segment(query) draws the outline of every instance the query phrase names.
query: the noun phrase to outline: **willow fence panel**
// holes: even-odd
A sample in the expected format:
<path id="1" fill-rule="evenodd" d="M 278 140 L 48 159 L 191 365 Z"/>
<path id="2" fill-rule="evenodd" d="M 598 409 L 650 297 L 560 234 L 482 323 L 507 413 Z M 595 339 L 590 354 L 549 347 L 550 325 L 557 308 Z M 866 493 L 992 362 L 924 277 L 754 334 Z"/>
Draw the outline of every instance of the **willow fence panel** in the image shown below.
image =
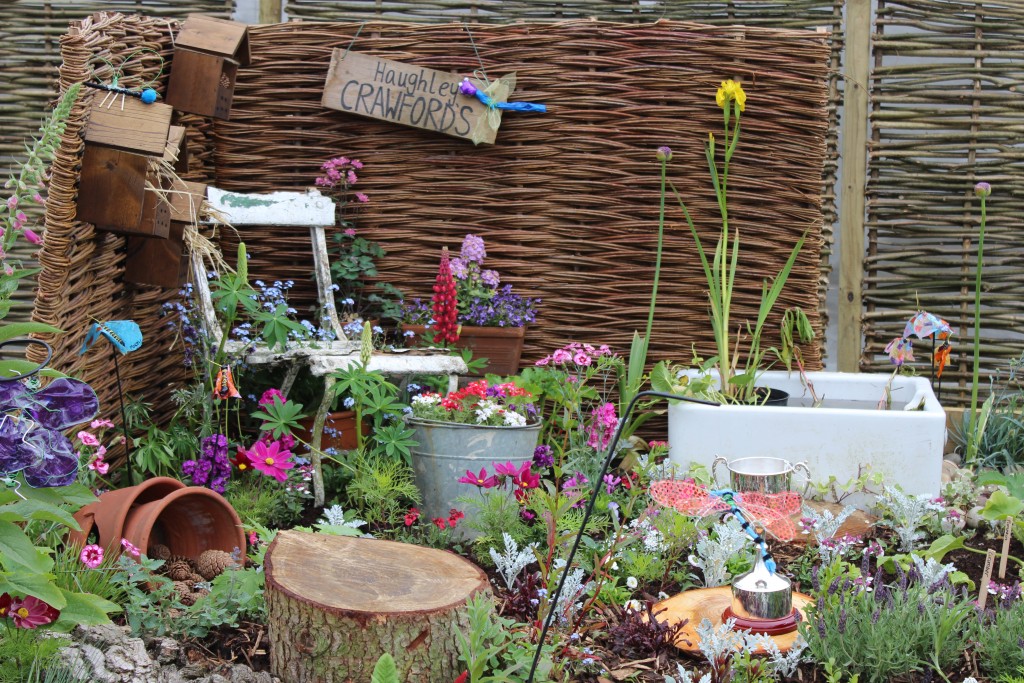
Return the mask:
<path id="1" fill-rule="evenodd" d="M 25 143 L 36 135 L 49 104 L 54 98 L 57 68 L 61 62 L 60 37 L 68 31 L 69 24 L 93 13 L 106 10 L 124 13 L 142 13 L 169 19 L 182 18 L 190 13 L 200 13 L 229 18 L 234 10 L 234 0 L 112 0 L 105 2 L 86 0 L 63 1 L 14 0 L 4 4 L 0 19 L 0 177 L 6 179 L 14 168 L 14 162 L 23 157 Z M 13 300 L 10 319 L 25 319 L 29 316 L 33 301 L 31 286 L 26 282 Z M 35 248 L 22 244 L 14 253 L 14 257 L 31 264 Z"/>
<path id="2" fill-rule="evenodd" d="M 528 330 L 525 360 L 535 359 L 570 340 L 607 343 L 622 351 L 645 322 L 653 272 L 660 176 L 654 149 L 671 141 L 675 154 L 668 173 L 688 203 L 704 241 L 713 242 L 721 229 L 702 149 L 709 131 L 720 131 L 723 117 L 713 98 L 723 74 L 740 76 L 749 88 L 742 138 L 730 171 L 730 223 L 744 237 L 734 304 L 736 320 L 754 318 L 764 276 L 778 271 L 796 240 L 806 232 L 808 241 L 777 307 L 802 306 L 821 330 L 816 311 L 822 219 L 820 186 L 828 129 L 829 48 L 823 35 L 803 31 L 709 26 L 670 21 L 644 25 L 577 21 L 545 25 L 476 25 L 472 31 L 479 58 L 462 25 L 289 23 L 252 28 L 253 65 L 239 71 L 231 119 L 213 126 L 213 181 L 224 189 L 251 192 L 308 188 L 324 159 L 345 153 L 366 163 L 358 183 L 371 200 L 358 220 L 360 231 L 387 248 L 380 275 L 412 295 L 429 295 L 442 245 L 457 248 L 466 232 L 481 235 L 488 242 L 488 263 L 524 294 L 543 297 L 539 323 Z M 177 375 L 170 334 L 156 310 L 172 293 L 130 289 L 122 285 L 123 239 L 74 220 L 74 187 L 85 101 L 78 103 L 55 165 L 35 317 L 75 333 L 56 338 L 55 365 L 95 383 L 107 406 L 115 390 L 110 358 L 101 352 L 78 357 L 77 349 L 90 318 L 131 317 L 141 323 L 147 344 L 122 360 L 122 376 L 129 391 L 149 393 Z M 491 75 L 518 72 L 517 99 L 547 103 L 546 115 L 506 114 L 495 145 L 475 147 L 466 141 L 324 109 L 319 102 L 332 48 L 353 45 L 353 49 L 411 64 L 468 74 L 482 65 Z M 707 357 L 712 353 L 704 281 L 691 237 L 679 210 L 669 210 L 663 277 L 650 357 L 689 360 L 691 344 Z M 160 22 L 136 17 L 91 20 L 65 39 L 61 85 L 81 79 L 100 58 L 146 45 L 166 51 L 170 45 Z M 252 253 L 251 278 L 296 280 L 293 304 L 301 310 L 312 304 L 311 253 L 304 228 L 247 226 L 241 235 Z M 817 349 L 808 350 L 808 365 L 821 366 Z"/>
<path id="3" fill-rule="evenodd" d="M 829 122 L 822 182 L 822 246 L 818 290 L 818 314 L 825 323 L 828 318 L 826 299 L 832 267 L 834 233 L 837 220 L 836 187 L 839 155 L 838 142 L 843 85 L 842 62 L 845 34 L 843 20 L 845 0 L 709 0 L 578 0 L 567 2 L 552 2 L 544 0 L 431 0 L 417 1 L 375 0 L 371 2 L 337 2 L 333 0 L 286 0 L 285 11 L 288 17 L 305 21 L 375 21 L 382 20 L 431 23 L 459 21 L 471 23 L 503 23 L 593 19 L 618 22 L 649 23 L 663 18 L 719 26 L 742 25 L 770 28 L 816 30 L 826 29 L 831 53 L 828 79 L 829 97 Z M 823 333 L 818 342 L 824 349 L 825 341 Z"/>
<path id="4" fill-rule="evenodd" d="M 948 0 L 881 0 L 876 18 L 869 159 L 867 237 L 864 283 L 864 343 L 861 367 L 867 371 L 891 368 L 883 348 L 901 332 L 906 321 L 919 307 L 947 319 L 954 329 L 952 365 L 943 375 L 943 401 L 963 403 L 969 396 L 972 370 L 975 277 L 981 208 L 973 188 L 979 180 L 991 183 L 984 250 L 980 367 L 984 376 L 992 376 L 1024 351 L 1024 219 L 1019 211 L 1024 194 L 1024 95 L 1024 63 L 1021 59 L 1021 37 L 1024 33 L 1024 3 L 1005 1 L 979 3 Z M 927 374 L 931 343 L 918 343 L 915 365 Z"/>

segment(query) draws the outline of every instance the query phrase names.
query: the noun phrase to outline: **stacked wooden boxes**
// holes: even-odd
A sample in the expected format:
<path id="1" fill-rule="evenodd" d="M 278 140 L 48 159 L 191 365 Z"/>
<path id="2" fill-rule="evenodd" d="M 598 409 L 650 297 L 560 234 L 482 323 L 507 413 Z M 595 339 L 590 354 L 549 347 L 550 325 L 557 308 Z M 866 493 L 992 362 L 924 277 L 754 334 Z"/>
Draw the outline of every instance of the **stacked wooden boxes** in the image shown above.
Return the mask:
<path id="1" fill-rule="evenodd" d="M 167 237 L 169 229 L 169 207 L 159 199 L 158 192 L 146 189 L 147 181 L 155 188 L 161 187 L 163 182 L 159 174 L 150 172 L 150 159 L 162 157 L 165 153 L 173 110 L 169 105 L 157 103 L 147 104 L 134 97 L 119 96 L 102 103 L 98 97 L 94 98 L 89 123 L 86 130 L 77 208 L 77 219 L 95 224 L 98 229 L 132 235 Z"/>

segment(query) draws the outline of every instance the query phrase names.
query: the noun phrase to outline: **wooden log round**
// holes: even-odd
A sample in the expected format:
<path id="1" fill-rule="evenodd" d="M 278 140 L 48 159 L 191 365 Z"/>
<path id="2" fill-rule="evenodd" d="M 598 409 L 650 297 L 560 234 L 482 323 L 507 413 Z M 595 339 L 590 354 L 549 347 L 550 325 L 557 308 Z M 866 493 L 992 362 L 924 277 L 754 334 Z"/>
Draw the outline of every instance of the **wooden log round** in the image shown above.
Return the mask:
<path id="1" fill-rule="evenodd" d="M 488 579 L 479 567 L 453 553 L 390 541 L 289 531 L 279 533 L 266 553 L 265 563 L 271 673 L 290 683 L 369 683 L 375 661 L 386 651 L 394 657 L 401 681 L 450 683 L 460 674 L 458 630 L 468 633 L 467 599 L 481 591 L 489 591 Z"/>

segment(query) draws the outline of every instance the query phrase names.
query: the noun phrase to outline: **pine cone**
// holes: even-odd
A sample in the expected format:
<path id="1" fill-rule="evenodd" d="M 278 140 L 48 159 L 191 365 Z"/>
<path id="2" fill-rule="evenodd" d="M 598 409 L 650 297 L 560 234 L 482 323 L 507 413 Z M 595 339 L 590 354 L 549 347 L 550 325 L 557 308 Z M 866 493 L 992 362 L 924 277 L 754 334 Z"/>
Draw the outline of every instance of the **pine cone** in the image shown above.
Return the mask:
<path id="1" fill-rule="evenodd" d="M 179 582 L 188 581 L 193 573 L 192 568 L 188 562 L 179 559 L 168 562 L 165 566 L 166 570 L 165 573 L 172 581 Z"/>
<path id="2" fill-rule="evenodd" d="M 167 561 L 171 559 L 171 552 L 168 546 L 161 544 L 154 544 L 149 547 L 148 556 L 152 559 Z"/>
<path id="3" fill-rule="evenodd" d="M 199 574 L 207 581 L 212 580 L 226 569 L 235 567 L 235 562 L 230 553 L 222 550 L 205 550 L 196 560 L 196 568 Z"/>

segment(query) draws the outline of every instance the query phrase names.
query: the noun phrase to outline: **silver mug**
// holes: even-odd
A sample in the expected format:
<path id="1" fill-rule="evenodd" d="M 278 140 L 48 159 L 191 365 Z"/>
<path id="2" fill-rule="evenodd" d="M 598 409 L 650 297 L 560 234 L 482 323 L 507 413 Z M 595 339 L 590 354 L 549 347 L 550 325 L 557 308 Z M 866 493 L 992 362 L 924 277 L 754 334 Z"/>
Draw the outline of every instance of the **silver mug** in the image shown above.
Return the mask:
<path id="1" fill-rule="evenodd" d="M 720 455 L 712 462 L 712 475 L 716 485 L 718 485 L 717 468 L 718 464 L 725 464 L 729 472 L 729 487 L 736 492 L 757 492 L 765 494 L 773 494 L 791 491 L 792 474 L 801 469 L 809 482 L 810 472 L 805 462 L 793 464 L 786 460 L 779 458 L 759 456 L 741 458 L 730 461 Z"/>

